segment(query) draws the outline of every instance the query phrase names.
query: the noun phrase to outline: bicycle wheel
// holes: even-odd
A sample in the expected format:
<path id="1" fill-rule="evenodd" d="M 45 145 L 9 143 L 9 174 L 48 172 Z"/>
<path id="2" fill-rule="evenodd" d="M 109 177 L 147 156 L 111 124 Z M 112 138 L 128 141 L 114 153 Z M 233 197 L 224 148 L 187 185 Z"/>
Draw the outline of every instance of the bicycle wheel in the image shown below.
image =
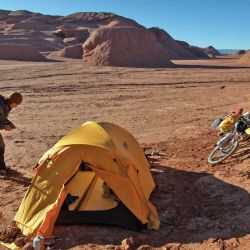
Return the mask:
<path id="1" fill-rule="evenodd" d="M 238 148 L 239 142 L 238 140 L 233 140 L 232 143 L 228 143 L 226 146 L 222 147 L 220 146 L 216 146 L 211 152 L 208 157 L 208 161 L 209 163 L 214 165 L 219 163 L 223 161 L 233 154 Z"/>

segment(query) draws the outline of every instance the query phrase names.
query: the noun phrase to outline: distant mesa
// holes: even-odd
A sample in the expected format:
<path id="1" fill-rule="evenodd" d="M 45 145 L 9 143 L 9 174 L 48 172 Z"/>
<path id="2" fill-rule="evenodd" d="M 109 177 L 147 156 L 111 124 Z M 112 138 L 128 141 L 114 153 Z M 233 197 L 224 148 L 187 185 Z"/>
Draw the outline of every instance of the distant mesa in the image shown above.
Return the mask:
<path id="1" fill-rule="evenodd" d="M 239 64 L 245 66 L 250 66 L 250 50 L 246 51 L 246 53 L 236 62 Z"/>
<path id="2" fill-rule="evenodd" d="M 34 48 L 31 47 L 27 45 L 11 44 L 0 44 L 0 60 L 10 60 L 29 61 L 45 61 L 49 60 L 45 57 L 38 51 Z"/>
<path id="3" fill-rule="evenodd" d="M 128 27 L 106 27 L 104 28 L 100 28 L 93 32 L 83 45 L 83 61 L 87 64 L 97 66 L 111 66 L 134 67 L 159 67 L 172 66 L 173 64 L 168 57 L 168 51 L 157 39 L 151 31 L 144 28 Z"/>
<path id="4" fill-rule="evenodd" d="M 232 54 L 232 55 L 237 56 L 243 55 L 247 52 L 244 50 L 240 50 L 238 51 L 237 51 L 233 53 Z"/>
<path id="5" fill-rule="evenodd" d="M 223 55 L 233 56 L 241 54 L 243 52 L 244 54 L 245 50 L 239 49 L 219 49 L 219 52 Z"/>

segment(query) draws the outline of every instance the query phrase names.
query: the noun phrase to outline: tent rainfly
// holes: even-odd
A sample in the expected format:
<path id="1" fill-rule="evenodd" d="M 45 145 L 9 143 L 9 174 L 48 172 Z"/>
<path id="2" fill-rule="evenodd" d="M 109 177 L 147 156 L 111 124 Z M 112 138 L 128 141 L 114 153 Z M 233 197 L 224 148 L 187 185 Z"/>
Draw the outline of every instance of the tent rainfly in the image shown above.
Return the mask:
<path id="1" fill-rule="evenodd" d="M 140 146 L 134 137 L 128 132 L 115 124 L 104 122 L 97 123 L 89 121 L 68 133 L 41 157 L 35 170 L 35 175 L 14 219 L 16 226 L 21 229 L 22 233 L 32 239 L 38 235 L 48 238 L 52 236 L 54 224 L 81 224 L 86 223 L 118 225 L 128 229 L 137 231 L 146 226 L 150 229 L 159 229 L 160 224 L 156 209 L 149 200 L 150 195 L 155 186 L 149 167 L 149 164 Z"/>

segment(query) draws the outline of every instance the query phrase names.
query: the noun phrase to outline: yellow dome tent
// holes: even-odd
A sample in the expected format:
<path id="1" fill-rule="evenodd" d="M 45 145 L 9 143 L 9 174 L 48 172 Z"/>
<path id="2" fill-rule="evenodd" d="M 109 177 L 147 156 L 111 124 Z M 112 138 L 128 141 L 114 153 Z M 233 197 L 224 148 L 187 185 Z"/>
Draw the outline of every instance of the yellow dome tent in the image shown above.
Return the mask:
<path id="1" fill-rule="evenodd" d="M 65 136 L 41 157 L 35 170 L 35 175 L 14 219 L 16 226 L 21 229 L 22 233 L 27 236 L 33 238 L 37 235 L 48 237 L 52 236 L 54 224 L 59 222 L 66 223 L 104 223 L 98 219 L 107 217 L 108 224 L 124 226 L 130 229 L 136 228 L 136 220 L 140 225 L 144 225 L 151 229 L 159 229 L 160 224 L 156 210 L 149 200 L 150 195 L 155 186 L 148 164 L 142 149 L 134 137 L 128 132 L 122 128 L 111 123 L 103 122 L 98 123 L 94 122 L 86 122 L 80 127 L 70 132 Z M 127 209 L 127 215 L 122 214 Z M 132 221 L 132 223 L 128 224 L 128 221 Z M 132 217 L 134 221 L 130 220 Z"/>

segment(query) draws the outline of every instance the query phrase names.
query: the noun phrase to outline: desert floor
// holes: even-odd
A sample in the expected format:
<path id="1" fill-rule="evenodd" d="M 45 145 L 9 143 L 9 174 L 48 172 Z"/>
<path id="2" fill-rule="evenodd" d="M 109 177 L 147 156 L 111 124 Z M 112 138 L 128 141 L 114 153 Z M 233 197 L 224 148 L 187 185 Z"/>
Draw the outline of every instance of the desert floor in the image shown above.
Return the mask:
<path id="1" fill-rule="evenodd" d="M 135 241 L 135 248 L 150 249 L 250 249 L 250 157 L 250 148 L 247 143 L 232 157 L 224 163 L 216 166 L 210 166 L 207 162 L 207 157 L 217 138 L 216 132 L 209 129 L 213 119 L 239 107 L 250 110 L 250 68 L 238 67 L 234 58 L 219 58 L 207 60 L 175 61 L 177 67 L 152 69 L 138 68 L 93 67 L 86 68 L 80 60 L 54 61 L 43 63 L 0 61 L 0 93 L 5 94 L 11 91 L 21 91 L 25 98 L 23 105 L 12 111 L 9 118 L 17 125 L 16 131 L 2 132 L 6 145 L 6 160 L 11 169 L 6 179 L 0 181 L 0 230 L 11 222 L 26 191 L 33 175 L 32 170 L 41 155 L 70 130 L 88 120 L 113 122 L 125 128 L 133 134 L 149 153 L 156 149 L 160 150 L 165 156 L 151 156 L 152 172 L 158 188 L 152 195 L 152 202 L 156 205 L 161 221 L 161 227 L 159 231 L 146 230 L 140 233 L 131 232 L 117 227 L 91 226 L 56 226 L 55 233 L 62 241 L 62 249 L 114 249 L 125 238 L 133 237 Z"/>

